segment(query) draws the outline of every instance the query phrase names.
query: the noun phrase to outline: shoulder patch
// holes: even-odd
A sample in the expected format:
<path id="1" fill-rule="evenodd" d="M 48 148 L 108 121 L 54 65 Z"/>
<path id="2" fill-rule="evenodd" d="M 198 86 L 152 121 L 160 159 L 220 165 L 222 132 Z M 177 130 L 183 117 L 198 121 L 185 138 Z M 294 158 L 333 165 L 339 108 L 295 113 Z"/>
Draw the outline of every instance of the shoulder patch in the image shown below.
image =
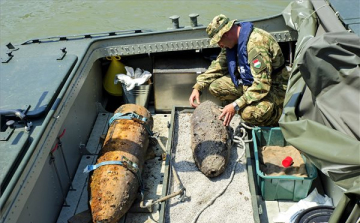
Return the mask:
<path id="1" fill-rule="evenodd" d="M 254 67 L 256 68 L 260 68 L 262 64 L 261 63 L 259 60 L 260 59 L 256 59 L 252 61 Z"/>
<path id="2" fill-rule="evenodd" d="M 263 70 L 267 67 L 265 62 L 264 59 L 260 53 L 258 54 L 252 58 L 249 58 L 249 63 L 252 68 L 257 72 L 259 72 Z"/>

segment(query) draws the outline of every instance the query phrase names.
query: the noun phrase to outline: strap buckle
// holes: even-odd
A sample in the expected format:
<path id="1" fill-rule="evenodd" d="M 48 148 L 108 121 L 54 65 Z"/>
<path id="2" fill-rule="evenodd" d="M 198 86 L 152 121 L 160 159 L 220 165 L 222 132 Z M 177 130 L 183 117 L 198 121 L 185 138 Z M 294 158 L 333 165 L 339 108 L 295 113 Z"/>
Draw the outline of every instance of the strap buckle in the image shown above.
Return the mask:
<path id="1" fill-rule="evenodd" d="M 130 112 L 128 113 L 124 113 L 126 114 L 120 113 L 115 113 L 112 118 L 110 118 L 109 122 L 109 126 L 111 126 L 114 121 L 120 119 L 134 120 L 135 119 L 140 121 L 143 123 L 141 123 L 144 127 L 150 136 L 154 135 L 153 134 L 149 127 L 148 127 L 146 123 L 148 119 L 148 118 L 142 116 L 134 112 Z"/>

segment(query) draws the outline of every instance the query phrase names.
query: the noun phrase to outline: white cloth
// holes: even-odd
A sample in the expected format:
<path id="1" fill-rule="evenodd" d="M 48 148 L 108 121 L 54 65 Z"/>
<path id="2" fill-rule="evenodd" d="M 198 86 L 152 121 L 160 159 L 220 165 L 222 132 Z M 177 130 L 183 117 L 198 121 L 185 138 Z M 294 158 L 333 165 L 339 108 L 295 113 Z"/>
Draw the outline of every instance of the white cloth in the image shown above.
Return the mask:
<path id="1" fill-rule="evenodd" d="M 308 195 L 308 196 L 292 206 L 285 212 L 280 212 L 277 217 L 273 219 L 273 223 L 281 223 L 279 222 L 286 223 L 293 223 L 296 219 L 297 216 L 303 211 L 309 208 L 321 205 L 329 206 L 333 206 L 333 204 L 332 199 L 325 195 L 325 197 L 319 194 L 316 188 Z"/>
<path id="2" fill-rule="evenodd" d="M 116 84 L 120 82 L 126 86 L 126 90 L 128 91 L 132 90 L 135 86 L 139 86 L 143 84 L 147 81 L 149 80 L 152 75 L 151 73 L 145 70 L 139 69 L 141 68 L 136 68 L 134 72 L 134 69 L 131 67 L 125 66 L 125 68 L 127 72 L 127 74 L 118 74 L 116 75 L 114 80 L 114 84 Z"/>

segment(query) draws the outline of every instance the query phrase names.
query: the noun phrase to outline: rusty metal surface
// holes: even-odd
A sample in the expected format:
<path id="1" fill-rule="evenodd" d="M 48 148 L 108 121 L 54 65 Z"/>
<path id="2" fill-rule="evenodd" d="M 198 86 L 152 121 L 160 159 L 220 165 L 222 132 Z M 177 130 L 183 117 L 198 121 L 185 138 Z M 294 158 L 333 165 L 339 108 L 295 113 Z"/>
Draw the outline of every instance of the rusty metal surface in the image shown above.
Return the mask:
<path id="1" fill-rule="evenodd" d="M 119 165 L 105 165 L 95 170 L 90 180 L 90 204 L 93 220 L 95 222 L 117 222 L 128 210 L 136 198 L 139 186 L 139 182 L 135 174 L 123 166 Z M 113 122 L 108 131 L 104 144 L 97 162 L 98 163 L 106 161 L 120 161 L 125 157 L 132 162 L 137 164 L 141 173 L 144 163 L 146 152 L 149 142 L 149 136 L 142 123 L 136 120 L 128 120 L 120 119 Z M 141 106 L 130 104 L 126 104 L 117 109 L 114 113 L 122 113 L 135 112 L 144 117 L 148 118 L 147 125 L 152 129 L 153 125 L 153 121 L 149 111 Z"/>
<path id="2" fill-rule="evenodd" d="M 200 171 L 208 177 L 214 177 L 219 175 L 224 172 L 230 156 L 231 139 L 228 128 L 223 125 L 222 121 L 217 118 L 221 115 L 220 107 L 211 101 L 205 101 L 198 106 L 194 111 L 191 121 L 191 132 L 192 142 L 191 146 L 195 162 Z"/>

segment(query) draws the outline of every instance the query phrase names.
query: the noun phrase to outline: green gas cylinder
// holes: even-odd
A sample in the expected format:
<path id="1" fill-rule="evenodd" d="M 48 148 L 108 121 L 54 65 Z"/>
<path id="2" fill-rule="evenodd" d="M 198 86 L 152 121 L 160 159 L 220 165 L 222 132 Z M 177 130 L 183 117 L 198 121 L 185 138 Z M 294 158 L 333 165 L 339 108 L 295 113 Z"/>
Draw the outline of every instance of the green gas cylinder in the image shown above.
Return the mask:
<path id="1" fill-rule="evenodd" d="M 122 89 L 121 84 L 114 84 L 114 80 L 116 75 L 119 74 L 126 74 L 126 70 L 124 64 L 120 62 L 121 57 L 119 56 L 113 56 L 109 57 L 106 57 L 106 59 L 111 60 L 109 67 L 104 77 L 103 82 L 103 86 L 106 91 L 110 94 L 114 96 L 122 96 Z"/>

